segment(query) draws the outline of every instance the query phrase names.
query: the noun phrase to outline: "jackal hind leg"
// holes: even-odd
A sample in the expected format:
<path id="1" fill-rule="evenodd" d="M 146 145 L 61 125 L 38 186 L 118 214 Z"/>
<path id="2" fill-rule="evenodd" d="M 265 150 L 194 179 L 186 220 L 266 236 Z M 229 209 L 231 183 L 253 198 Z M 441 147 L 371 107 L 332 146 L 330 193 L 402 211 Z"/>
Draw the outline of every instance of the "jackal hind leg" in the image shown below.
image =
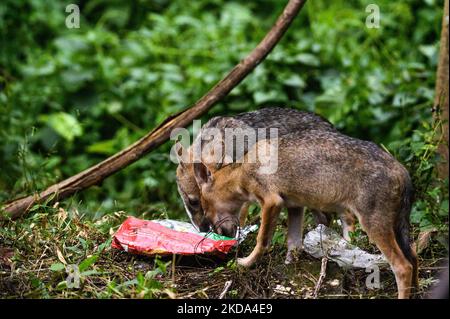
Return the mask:
<path id="1" fill-rule="evenodd" d="M 298 208 L 288 208 L 288 220 L 287 243 L 287 253 L 285 261 L 286 264 L 290 264 L 297 259 L 299 254 L 303 249 L 302 245 L 303 235 L 304 211 L 303 206 Z"/>
<path id="2" fill-rule="evenodd" d="M 311 212 L 313 216 L 314 221 L 316 225 L 322 224 L 328 227 L 330 226 L 332 220 L 332 216 L 333 215 L 324 213 L 318 210 L 312 209 L 310 209 Z"/>
<path id="3" fill-rule="evenodd" d="M 360 222 L 362 227 L 366 232 L 371 242 L 375 243 L 376 245 L 386 258 L 394 273 L 396 280 L 398 291 L 398 299 L 408 299 L 411 293 L 413 274 L 413 266 L 407 259 L 403 253 L 396 240 L 394 229 L 394 222 L 376 223 L 371 223 L 363 218 L 360 217 Z M 376 213 L 370 215 L 375 218 Z M 378 220 L 383 219 L 380 216 Z"/>

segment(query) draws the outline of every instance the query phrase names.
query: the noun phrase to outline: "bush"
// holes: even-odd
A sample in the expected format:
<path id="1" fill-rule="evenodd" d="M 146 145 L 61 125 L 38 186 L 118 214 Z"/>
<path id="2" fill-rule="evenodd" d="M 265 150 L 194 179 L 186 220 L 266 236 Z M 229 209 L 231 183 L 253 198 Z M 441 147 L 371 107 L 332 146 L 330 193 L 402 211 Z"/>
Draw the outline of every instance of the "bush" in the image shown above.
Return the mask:
<path id="1" fill-rule="evenodd" d="M 130 144 L 171 114 L 191 105 L 254 47 L 270 27 L 285 2 L 268 0 L 263 3 L 246 1 L 204 0 L 192 2 L 187 7 L 184 1 L 112 1 L 94 0 L 81 2 L 81 29 L 67 29 L 65 25 L 65 1 L 25 1 L 3 0 L 0 6 L 1 53 L 0 58 L 0 200 L 4 201 L 37 190 L 89 167 Z M 318 1 L 309 1 L 280 44 L 258 68 L 204 119 L 220 114 L 232 114 L 271 105 L 283 105 L 316 112 L 327 118 L 345 133 L 381 144 L 410 168 L 419 194 L 411 219 L 420 227 L 448 227 L 448 193 L 433 174 L 435 141 L 431 114 L 443 1 L 377 1 L 381 11 L 381 26 L 378 30 L 365 27 L 367 1 Z M 117 209 L 138 213 L 149 211 L 178 218 L 185 217 L 175 183 L 175 165 L 168 160 L 169 142 L 143 159 L 104 181 L 102 187 L 93 187 L 68 202 L 94 218 Z"/>

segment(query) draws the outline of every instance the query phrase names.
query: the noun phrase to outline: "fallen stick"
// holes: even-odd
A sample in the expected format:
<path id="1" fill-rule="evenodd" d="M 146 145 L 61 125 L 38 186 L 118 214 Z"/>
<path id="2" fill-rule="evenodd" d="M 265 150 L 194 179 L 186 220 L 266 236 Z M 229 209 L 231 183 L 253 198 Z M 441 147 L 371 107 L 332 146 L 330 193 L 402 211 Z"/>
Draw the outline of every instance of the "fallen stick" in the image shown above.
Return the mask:
<path id="1" fill-rule="evenodd" d="M 76 193 L 99 183 L 109 176 L 135 162 L 149 152 L 158 147 L 169 139 L 171 131 L 175 128 L 188 126 L 192 121 L 205 113 L 213 106 L 222 99 L 248 75 L 254 68 L 264 60 L 280 40 L 307 0 L 290 0 L 272 28 L 250 54 L 237 65 L 217 84 L 191 107 L 175 115 L 169 117 L 153 130 L 136 142 L 128 147 L 103 161 L 75 175 L 49 187 L 43 191 L 35 194 L 14 200 L 3 205 L 0 210 L 7 214 L 0 215 L 0 219 L 9 218 L 15 219 L 26 213 L 33 205 L 45 202 L 49 204 L 55 201 L 64 199 Z"/>
<path id="2" fill-rule="evenodd" d="M 328 252 L 327 252 L 322 259 L 321 264 L 321 268 L 319 277 L 314 290 L 313 297 L 315 299 L 317 299 L 319 291 L 326 276 L 326 271 L 328 259 Z"/>
<path id="3" fill-rule="evenodd" d="M 176 262 L 176 254 L 173 254 L 172 261 L 172 284 L 175 288 L 175 278 Z"/>
<path id="4" fill-rule="evenodd" d="M 225 282 L 224 288 L 220 295 L 218 299 L 223 299 L 231 286 L 232 282 L 232 280 L 230 280 Z"/>

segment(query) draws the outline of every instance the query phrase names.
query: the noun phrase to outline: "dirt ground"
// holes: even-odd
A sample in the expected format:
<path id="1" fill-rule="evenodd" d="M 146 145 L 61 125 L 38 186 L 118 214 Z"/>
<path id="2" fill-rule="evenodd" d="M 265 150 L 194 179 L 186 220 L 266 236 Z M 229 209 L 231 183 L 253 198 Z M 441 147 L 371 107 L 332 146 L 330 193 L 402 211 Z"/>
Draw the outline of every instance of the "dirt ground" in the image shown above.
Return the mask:
<path id="1" fill-rule="evenodd" d="M 91 222 L 76 214 L 59 209 L 51 214 L 47 212 L 36 214 L 30 218 L 4 224 L 0 229 L 0 298 L 220 298 L 336 298 L 396 298 L 396 286 L 394 276 L 390 269 L 380 269 L 381 288 L 368 290 L 365 283 L 368 275 L 364 269 L 343 269 L 330 260 L 327 264 L 326 274 L 322 284 L 318 285 L 321 269 L 321 261 L 303 253 L 290 266 L 284 263 L 286 251 L 283 235 L 283 228 L 280 224 L 279 236 L 270 250 L 257 265 L 249 269 L 243 269 L 235 265 L 236 256 L 248 255 L 256 241 L 256 233 L 250 234 L 244 244 L 224 258 L 201 256 L 181 256 L 157 258 L 146 256 L 133 255 L 111 248 L 111 232 L 124 218 L 123 214 L 114 214 L 101 221 Z M 427 250 L 420 255 L 420 289 L 413 297 L 421 299 L 435 281 L 446 257 L 446 251 L 431 244 Z M 78 264 L 81 272 L 79 288 L 67 287 L 67 264 Z M 362 241 L 359 247 L 375 252 L 377 248 Z"/>

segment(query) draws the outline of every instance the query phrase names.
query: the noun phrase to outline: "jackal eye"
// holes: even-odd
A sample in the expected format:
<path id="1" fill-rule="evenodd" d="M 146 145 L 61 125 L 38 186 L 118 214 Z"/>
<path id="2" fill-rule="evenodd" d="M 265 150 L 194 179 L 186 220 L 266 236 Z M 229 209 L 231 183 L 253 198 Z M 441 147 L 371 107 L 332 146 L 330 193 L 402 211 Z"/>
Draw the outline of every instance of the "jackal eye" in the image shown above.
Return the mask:
<path id="1" fill-rule="evenodd" d="M 198 207 L 200 203 L 198 199 L 194 198 L 192 198 L 188 197 L 189 204 L 194 207 Z"/>

